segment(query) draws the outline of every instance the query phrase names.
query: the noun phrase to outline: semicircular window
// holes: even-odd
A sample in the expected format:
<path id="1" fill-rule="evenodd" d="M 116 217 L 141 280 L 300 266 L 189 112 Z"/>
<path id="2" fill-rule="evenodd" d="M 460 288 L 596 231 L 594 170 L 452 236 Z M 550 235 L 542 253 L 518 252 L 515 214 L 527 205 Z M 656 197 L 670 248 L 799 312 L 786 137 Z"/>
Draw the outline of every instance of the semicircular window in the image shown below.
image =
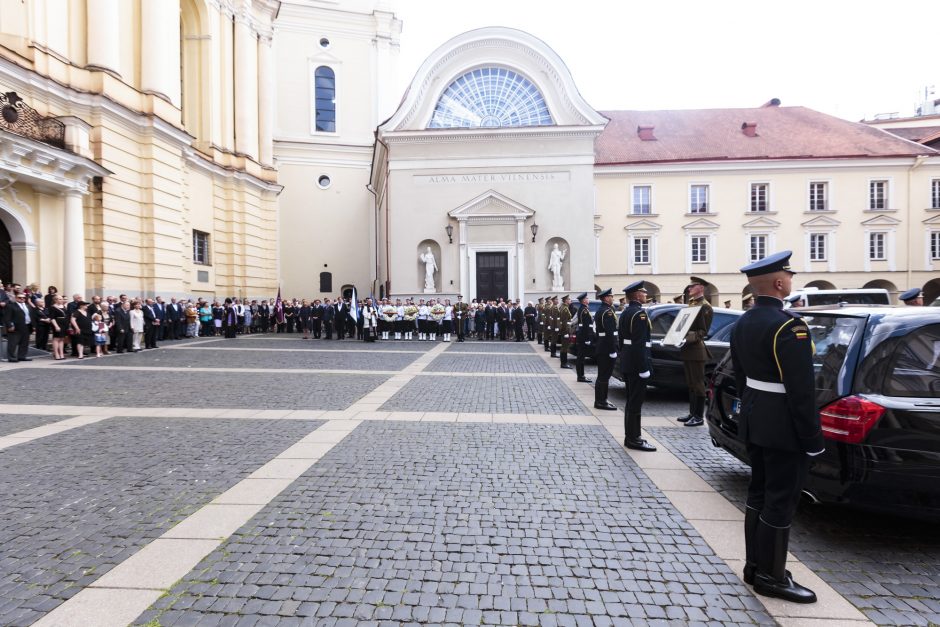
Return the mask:
<path id="1" fill-rule="evenodd" d="M 473 70 L 456 79 L 441 95 L 427 128 L 490 128 L 552 125 L 553 121 L 541 92 L 529 80 L 506 68 L 486 67 Z"/>

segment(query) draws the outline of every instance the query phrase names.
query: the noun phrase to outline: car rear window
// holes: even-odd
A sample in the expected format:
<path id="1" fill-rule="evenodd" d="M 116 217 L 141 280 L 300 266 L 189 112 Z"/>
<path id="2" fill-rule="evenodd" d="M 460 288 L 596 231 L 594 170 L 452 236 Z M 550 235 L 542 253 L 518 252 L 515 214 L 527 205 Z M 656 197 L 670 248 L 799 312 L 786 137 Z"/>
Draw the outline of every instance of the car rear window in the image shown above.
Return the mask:
<path id="1" fill-rule="evenodd" d="M 861 318 L 806 314 L 800 316 L 809 328 L 815 351 L 813 358 L 817 402 L 821 405 L 826 404 L 842 395 L 838 387 L 841 372 L 844 366 L 846 356 L 853 340 L 864 326 L 865 320 Z"/>
<path id="2" fill-rule="evenodd" d="M 871 305 L 875 304 L 880 305 L 886 305 L 890 304 L 888 296 L 882 293 L 850 293 L 828 294 L 820 294 L 806 293 L 804 296 L 808 306 L 814 306 L 835 305 L 841 302 L 853 304 Z"/>
<path id="3" fill-rule="evenodd" d="M 889 338 L 877 346 L 866 358 L 860 373 L 859 391 L 899 397 L 940 397 L 940 325 L 934 324 L 918 328 L 903 336 Z"/>

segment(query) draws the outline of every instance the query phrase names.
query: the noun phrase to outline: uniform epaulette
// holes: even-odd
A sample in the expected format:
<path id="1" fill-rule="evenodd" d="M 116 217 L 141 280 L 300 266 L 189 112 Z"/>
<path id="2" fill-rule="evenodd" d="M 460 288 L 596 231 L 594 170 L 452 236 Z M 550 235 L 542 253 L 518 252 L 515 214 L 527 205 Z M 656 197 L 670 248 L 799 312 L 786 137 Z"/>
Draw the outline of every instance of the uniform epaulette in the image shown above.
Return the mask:
<path id="1" fill-rule="evenodd" d="M 781 311 L 785 314 L 794 319 L 801 319 L 802 317 L 799 312 L 794 311 L 791 309 L 782 309 L 779 311 Z"/>

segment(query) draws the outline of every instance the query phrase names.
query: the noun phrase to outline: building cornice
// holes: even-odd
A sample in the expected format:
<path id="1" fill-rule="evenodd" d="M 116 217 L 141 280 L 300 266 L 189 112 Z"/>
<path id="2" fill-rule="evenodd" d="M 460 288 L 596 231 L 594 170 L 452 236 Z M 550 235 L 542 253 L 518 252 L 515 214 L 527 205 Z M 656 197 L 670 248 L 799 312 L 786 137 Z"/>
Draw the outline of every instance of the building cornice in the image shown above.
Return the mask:
<path id="1" fill-rule="evenodd" d="M 679 173 L 690 175 L 706 175 L 718 172 L 741 171 L 766 171 L 771 170 L 817 172 L 821 169 L 895 168 L 908 169 L 918 161 L 915 157 L 851 157 L 846 158 L 772 160 L 728 160 L 707 162 L 657 163 L 621 165 L 594 164 L 595 175 L 602 178 L 638 174 L 646 176 L 668 175 Z M 940 157 L 929 157 L 922 165 L 940 166 Z"/>
<path id="2" fill-rule="evenodd" d="M 34 187 L 56 192 L 75 191 L 87 193 L 89 183 L 92 177 L 110 175 L 110 171 L 90 159 L 62 149 L 0 129 L 0 172 L 3 178 L 13 181 L 20 180 Z"/>
<path id="3" fill-rule="evenodd" d="M 492 129 L 432 129 L 384 132 L 382 138 L 387 144 L 424 143 L 440 143 L 474 141 L 493 141 L 527 139 L 531 138 L 546 139 L 595 139 L 603 129 L 602 125 L 595 126 L 577 126 L 573 127 L 549 126 L 515 127 Z"/>

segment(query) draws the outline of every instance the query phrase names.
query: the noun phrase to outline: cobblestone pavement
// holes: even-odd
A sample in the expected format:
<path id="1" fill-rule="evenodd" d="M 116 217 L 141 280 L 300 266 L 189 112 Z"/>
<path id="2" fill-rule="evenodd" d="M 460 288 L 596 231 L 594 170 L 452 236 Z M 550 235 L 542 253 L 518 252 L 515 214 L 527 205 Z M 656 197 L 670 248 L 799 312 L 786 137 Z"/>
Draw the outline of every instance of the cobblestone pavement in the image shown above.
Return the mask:
<path id="1" fill-rule="evenodd" d="M 417 377 L 408 383 L 379 408 L 383 411 L 455 412 L 561 414 L 569 415 L 586 414 L 588 410 L 563 383 L 554 378 L 471 377 L 430 375 Z"/>
<path id="2" fill-rule="evenodd" d="M 7 626 L 28 625 L 63 602 L 252 471 L 318 425 L 315 421 L 232 421 L 205 419 L 114 418 L 0 451 L 0 589 L 0 624 Z"/>
<path id="3" fill-rule="evenodd" d="M 98 359 L 89 359 L 66 362 L 68 366 L 106 366 L 118 365 L 185 369 L 191 367 L 212 368 L 304 369 L 349 370 L 400 370 L 420 357 L 421 353 L 386 353 L 379 356 L 365 352 L 307 351 L 243 351 L 217 350 L 214 344 L 189 350 L 147 350 L 132 354 Z M 243 343 L 240 348 L 246 347 Z"/>
<path id="4" fill-rule="evenodd" d="M 443 372 L 508 373 L 531 374 L 553 374 L 552 368 L 536 355 L 515 356 L 503 355 L 447 354 L 448 350 L 442 355 L 436 358 L 426 367 L 424 371 Z"/>
<path id="5" fill-rule="evenodd" d="M 59 367 L 54 372 L 49 369 L 19 369 L 0 372 L 0 389 L 20 403 L 33 404 L 105 406 L 140 406 L 288 409 L 344 409 L 389 378 L 384 375 L 339 375 L 260 373 L 192 373 L 173 371 L 107 370 L 73 367 Z M 166 351 L 175 355 L 187 351 Z"/>
<path id="6" fill-rule="evenodd" d="M 705 544 L 603 429 L 596 427 L 448 424 L 384 422 L 364 423 L 138 618 L 135 624 L 186 625 L 324 625 L 369 624 L 644 625 L 657 620 L 735 624 L 773 623 L 749 590 Z"/>
<path id="7" fill-rule="evenodd" d="M 940 625 L 940 537 L 934 524 L 828 506 L 813 506 L 802 503 L 794 522 L 790 551 L 878 625 Z M 749 468 L 725 451 L 712 445 L 705 429 L 654 428 L 647 431 L 743 511 L 747 484 L 750 474 Z"/>
<path id="8" fill-rule="evenodd" d="M 50 415 L 46 416 L 38 415 L 18 415 L 0 414 L 0 436 L 3 436 L 60 421 L 65 420 L 71 416 L 59 415 Z"/>
<path id="9" fill-rule="evenodd" d="M 203 343 L 207 347 L 223 349 L 266 348 L 279 349 L 301 349 L 323 351 L 362 351 L 366 352 L 385 351 L 411 351 L 424 352 L 434 347 L 437 343 L 425 341 L 379 341 L 368 343 L 357 340 L 326 340 L 318 339 L 303 340 L 301 335 L 295 334 L 285 334 L 281 336 L 274 336 L 268 334 L 255 336 L 243 336 L 233 339 L 212 338 Z M 173 347 L 175 343 L 168 343 L 164 346 Z"/>
<path id="10" fill-rule="evenodd" d="M 462 343 L 452 343 L 447 350 L 449 352 L 482 352 L 505 353 L 535 353 L 534 343 L 522 342 L 488 340 L 490 341 L 475 340 Z"/>

